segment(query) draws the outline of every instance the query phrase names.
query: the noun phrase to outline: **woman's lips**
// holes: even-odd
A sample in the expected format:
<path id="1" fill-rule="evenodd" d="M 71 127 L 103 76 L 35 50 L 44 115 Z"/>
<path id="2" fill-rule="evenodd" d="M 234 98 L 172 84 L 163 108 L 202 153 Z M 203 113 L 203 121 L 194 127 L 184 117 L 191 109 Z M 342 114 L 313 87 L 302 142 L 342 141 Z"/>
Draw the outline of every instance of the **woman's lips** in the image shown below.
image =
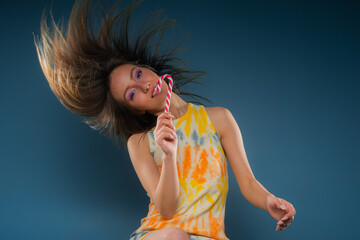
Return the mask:
<path id="1" fill-rule="evenodd" d="M 153 94 L 153 93 L 157 86 L 157 82 L 152 89 L 151 95 L 152 94 Z M 154 95 L 152 97 L 152 98 L 156 96 L 157 94 L 157 90 Z"/>
<path id="2" fill-rule="evenodd" d="M 156 89 L 158 86 L 158 82 L 157 82 L 152 89 L 152 91 L 151 95 L 154 91 L 155 90 L 155 94 L 153 94 L 155 95 L 151 97 L 153 98 L 158 95 L 159 95 L 160 92 L 161 92 L 161 88 L 160 91 L 159 91 L 154 89 Z"/>

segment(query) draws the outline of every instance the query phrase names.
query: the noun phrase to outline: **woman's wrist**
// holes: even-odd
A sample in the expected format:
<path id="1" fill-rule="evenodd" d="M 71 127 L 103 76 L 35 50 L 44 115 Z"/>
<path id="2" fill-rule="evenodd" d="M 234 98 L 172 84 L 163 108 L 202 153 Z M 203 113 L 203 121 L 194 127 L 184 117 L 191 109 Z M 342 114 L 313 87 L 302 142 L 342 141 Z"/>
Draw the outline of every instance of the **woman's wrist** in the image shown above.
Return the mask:
<path id="1" fill-rule="evenodd" d="M 166 160 L 164 161 L 169 160 L 167 161 L 172 160 L 176 160 L 176 152 L 175 154 L 169 153 L 164 153 L 163 156 L 163 160 Z"/>
<path id="2" fill-rule="evenodd" d="M 269 193 L 268 194 L 265 199 L 266 199 L 266 205 L 265 203 L 266 209 L 266 211 L 270 212 L 269 211 L 269 205 L 268 202 L 269 204 L 269 199 L 274 198 L 276 198 L 276 196 L 272 195 L 274 194 Z"/>

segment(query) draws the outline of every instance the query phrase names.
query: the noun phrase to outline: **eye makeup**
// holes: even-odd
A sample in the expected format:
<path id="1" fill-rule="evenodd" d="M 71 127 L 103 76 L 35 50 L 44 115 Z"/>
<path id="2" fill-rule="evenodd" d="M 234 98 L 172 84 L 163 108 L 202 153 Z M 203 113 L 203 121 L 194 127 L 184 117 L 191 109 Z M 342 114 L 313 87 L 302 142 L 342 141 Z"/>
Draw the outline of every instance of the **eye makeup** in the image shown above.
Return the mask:
<path id="1" fill-rule="evenodd" d="M 137 82 L 140 78 L 142 74 L 142 70 L 139 68 L 140 69 L 136 69 L 135 73 L 135 77 L 134 77 L 136 81 L 137 79 Z M 132 89 L 129 93 L 128 97 L 129 101 L 133 100 L 133 99 L 135 92 L 135 88 L 133 91 Z"/>
<path id="2" fill-rule="evenodd" d="M 129 96 L 129 100 L 133 100 L 134 92 L 135 94 L 135 89 L 132 91 L 130 91 Z"/>
<path id="3" fill-rule="evenodd" d="M 137 69 L 135 72 L 135 79 L 138 80 L 139 80 L 142 74 L 142 70 L 141 69 Z"/>

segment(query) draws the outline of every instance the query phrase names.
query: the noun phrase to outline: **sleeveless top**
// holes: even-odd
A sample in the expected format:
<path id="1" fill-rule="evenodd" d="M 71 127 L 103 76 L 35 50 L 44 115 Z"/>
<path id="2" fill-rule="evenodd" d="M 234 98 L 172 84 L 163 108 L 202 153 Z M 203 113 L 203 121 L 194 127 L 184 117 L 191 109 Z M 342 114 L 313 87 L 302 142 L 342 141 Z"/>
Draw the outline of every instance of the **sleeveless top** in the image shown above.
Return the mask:
<path id="1" fill-rule="evenodd" d="M 209 238 L 221 240 L 228 240 L 224 231 L 224 225 L 225 207 L 228 190 L 228 175 L 226 158 L 217 133 L 206 111 L 204 106 L 188 103 L 188 108 L 185 115 L 173 121 L 178 139 L 177 156 L 176 156 L 178 175 L 180 185 L 179 200 L 175 215 L 170 219 L 163 218 L 157 210 L 151 198 L 150 197 L 149 211 L 146 217 L 141 220 L 141 226 L 134 232 L 137 233 L 162 229 L 166 227 L 179 227 L 189 234 L 203 236 Z M 160 172 L 162 168 L 162 149 L 155 143 L 154 134 L 155 127 L 147 133 L 149 141 L 150 151 Z"/>

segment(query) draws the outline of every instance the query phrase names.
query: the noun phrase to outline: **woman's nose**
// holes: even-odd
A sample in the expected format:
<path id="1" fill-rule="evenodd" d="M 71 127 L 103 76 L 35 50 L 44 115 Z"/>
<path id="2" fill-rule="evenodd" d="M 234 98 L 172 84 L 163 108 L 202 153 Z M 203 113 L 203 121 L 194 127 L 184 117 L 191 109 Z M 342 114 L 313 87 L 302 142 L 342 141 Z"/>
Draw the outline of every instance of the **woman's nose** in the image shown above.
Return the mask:
<path id="1" fill-rule="evenodd" d="M 145 91 L 146 94 L 149 90 L 150 88 L 150 83 L 148 82 L 143 83 L 145 82 L 138 82 L 137 86 L 138 85 L 143 91 Z"/>

